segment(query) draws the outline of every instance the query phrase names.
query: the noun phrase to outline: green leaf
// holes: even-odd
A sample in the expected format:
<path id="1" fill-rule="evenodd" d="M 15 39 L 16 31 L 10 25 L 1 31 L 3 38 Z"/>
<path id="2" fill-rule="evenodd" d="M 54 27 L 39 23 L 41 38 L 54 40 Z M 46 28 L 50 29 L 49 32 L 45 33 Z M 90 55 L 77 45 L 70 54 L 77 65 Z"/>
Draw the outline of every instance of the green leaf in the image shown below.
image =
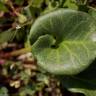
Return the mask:
<path id="1" fill-rule="evenodd" d="M 40 8 L 43 1 L 44 0 L 33 0 L 32 2 L 32 6 L 35 7 Z"/>
<path id="2" fill-rule="evenodd" d="M 18 20 L 20 24 L 21 22 L 21 24 L 26 22 L 27 21 L 27 17 L 25 15 L 21 14 L 18 13 Z"/>
<path id="3" fill-rule="evenodd" d="M 0 1 L 0 11 L 2 11 L 7 12 L 8 10 L 6 6 Z"/>
<path id="4" fill-rule="evenodd" d="M 28 85 L 20 89 L 19 96 L 24 96 L 29 95 L 34 96 L 36 88 L 35 84 L 33 85 Z"/>
<path id="5" fill-rule="evenodd" d="M 96 96 L 96 73 L 95 75 L 96 71 L 96 59 L 88 68 L 79 74 L 75 76 L 69 77 L 61 77 L 60 75 L 59 79 L 61 82 L 62 86 L 68 89 L 69 91 L 78 93 L 82 93 L 86 96 Z"/>
<path id="6" fill-rule="evenodd" d="M 12 42 L 15 39 L 17 42 L 20 42 L 26 39 L 28 33 L 27 31 L 29 31 L 29 28 L 27 27 L 27 29 L 24 27 L 18 25 L 17 27 L 18 27 L 17 29 L 9 29 L 0 33 L 0 44 L 5 43 L 5 42 Z M 20 27 L 20 28 L 19 27 Z M 19 29 L 18 28 L 19 28 Z"/>
<path id="7" fill-rule="evenodd" d="M 8 30 L 7 30 L 3 32 L 0 33 L 0 44 L 4 43 L 5 42 L 9 42 L 10 41 L 11 42 L 13 40 L 17 33 L 17 30 L 10 29 Z"/>
<path id="8" fill-rule="evenodd" d="M 94 20 L 91 16 L 86 13 L 78 11 L 72 10 L 68 10 L 60 9 L 56 11 L 55 11 L 40 17 L 37 20 L 32 26 L 29 37 L 29 39 L 32 45 L 32 51 L 38 62 L 37 62 L 40 67 L 44 69 L 48 72 L 55 74 L 71 75 L 80 73 L 82 71 L 87 68 L 94 59 L 95 59 L 96 55 L 96 30 Z"/>
<path id="9" fill-rule="evenodd" d="M 62 8 L 66 0 L 46 0 L 45 4 L 47 5 L 45 9 L 41 14 L 41 15 L 44 14 L 48 13 L 59 8 Z"/>
<path id="10" fill-rule="evenodd" d="M 1 88 L 0 89 L 0 96 L 8 96 L 8 92 L 7 88 L 3 87 Z"/>
<path id="11" fill-rule="evenodd" d="M 92 7 L 90 8 L 88 13 L 96 20 L 96 9 Z"/>
<path id="12" fill-rule="evenodd" d="M 14 2 L 18 5 L 22 5 L 24 2 L 24 0 L 15 0 Z"/>
<path id="13" fill-rule="evenodd" d="M 76 4 L 76 0 L 66 0 L 66 1 L 63 6 L 63 7 L 67 7 L 71 9 L 78 9 L 78 6 Z"/>
<path id="14" fill-rule="evenodd" d="M 70 91 L 76 93 L 81 93 L 85 95 L 86 96 L 96 96 L 96 81 L 95 79 L 95 83 L 91 81 L 90 82 L 87 78 L 87 80 L 79 78 L 73 77 L 66 77 L 64 78 L 60 77 L 62 78 L 61 82 L 62 86 L 66 88 Z"/>

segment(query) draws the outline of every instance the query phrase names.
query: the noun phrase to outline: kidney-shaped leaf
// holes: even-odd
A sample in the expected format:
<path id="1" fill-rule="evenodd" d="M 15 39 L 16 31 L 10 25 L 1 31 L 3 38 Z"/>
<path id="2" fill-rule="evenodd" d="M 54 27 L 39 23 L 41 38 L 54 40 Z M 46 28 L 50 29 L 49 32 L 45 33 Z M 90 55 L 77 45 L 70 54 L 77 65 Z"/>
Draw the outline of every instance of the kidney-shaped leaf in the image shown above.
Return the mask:
<path id="1" fill-rule="evenodd" d="M 95 29 L 96 25 L 95 26 L 94 20 L 91 16 L 86 13 L 67 9 L 68 10 L 62 9 L 58 9 L 60 10 L 55 11 L 40 17 L 36 21 L 32 26 L 29 36 L 29 39 L 32 45 L 32 51 L 34 55 L 37 59 L 38 63 L 39 66 L 44 69 L 48 72 L 55 74 L 71 75 L 76 74 L 80 72 L 89 66 L 91 62 L 95 59 L 96 55 L 96 43 L 95 45 L 96 37 L 96 33 Z"/>

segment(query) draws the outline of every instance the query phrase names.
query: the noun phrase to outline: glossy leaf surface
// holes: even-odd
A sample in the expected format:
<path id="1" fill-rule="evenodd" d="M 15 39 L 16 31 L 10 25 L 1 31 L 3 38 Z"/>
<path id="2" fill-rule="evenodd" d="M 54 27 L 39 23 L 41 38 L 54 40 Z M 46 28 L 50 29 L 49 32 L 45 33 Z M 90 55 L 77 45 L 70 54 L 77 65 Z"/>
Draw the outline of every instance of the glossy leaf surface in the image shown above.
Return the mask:
<path id="1" fill-rule="evenodd" d="M 37 59 L 38 63 L 39 66 L 44 69 L 48 72 L 55 74 L 71 75 L 79 73 L 83 70 L 86 69 L 95 58 L 96 56 L 96 43 L 95 45 L 96 37 L 96 33 L 95 29 L 96 25 L 95 26 L 94 20 L 91 16 L 86 13 L 72 10 L 68 10 L 60 9 L 59 10 L 52 12 L 37 19 L 37 21 L 33 24 L 30 32 L 29 39 L 32 45 L 33 45 L 32 50 L 32 51 L 34 55 Z"/>

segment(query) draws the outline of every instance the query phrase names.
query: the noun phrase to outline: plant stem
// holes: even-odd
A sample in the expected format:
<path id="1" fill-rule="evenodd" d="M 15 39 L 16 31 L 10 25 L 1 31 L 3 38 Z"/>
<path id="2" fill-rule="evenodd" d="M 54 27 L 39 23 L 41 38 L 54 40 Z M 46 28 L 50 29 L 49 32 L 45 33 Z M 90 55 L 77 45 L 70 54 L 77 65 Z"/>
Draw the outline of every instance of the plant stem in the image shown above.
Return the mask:
<path id="1" fill-rule="evenodd" d="M 30 52 L 31 52 L 31 47 L 27 47 L 29 48 L 24 48 L 14 51 L 9 54 L 12 56 L 16 56 Z"/>

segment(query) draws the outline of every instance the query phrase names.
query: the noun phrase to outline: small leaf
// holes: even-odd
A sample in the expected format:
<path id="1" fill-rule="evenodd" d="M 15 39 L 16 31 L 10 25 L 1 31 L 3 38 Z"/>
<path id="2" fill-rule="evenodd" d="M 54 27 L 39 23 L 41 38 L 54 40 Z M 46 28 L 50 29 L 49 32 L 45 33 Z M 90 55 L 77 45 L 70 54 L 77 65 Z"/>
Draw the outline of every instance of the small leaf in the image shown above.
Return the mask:
<path id="1" fill-rule="evenodd" d="M 24 23 L 28 20 L 27 19 L 23 14 L 19 14 L 18 12 L 18 19 L 19 23 Z"/>
<path id="2" fill-rule="evenodd" d="M 11 42 L 15 39 L 14 38 L 18 41 L 16 42 L 20 42 L 23 41 L 26 37 L 27 32 L 26 31 L 24 26 L 23 28 L 15 29 L 9 29 L 5 31 L 0 33 L 0 44 L 7 42 Z M 27 29 L 28 31 L 28 28 Z"/>
<path id="3" fill-rule="evenodd" d="M 71 9 L 78 9 L 78 5 L 77 7 L 76 2 L 75 0 L 66 0 L 63 6 L 63 7 L 67 7 Z"/>
<path id="4" fill-rule="evenodd" d="M 15 0 L 14 2 L 18 5 L 22 5 L 24 2 L 24 0 Z"/>
<path id="5" fill-rule="evenodd" d="M 10 29 L 6 31 L 0 33 L 0 44 L 3 44 L 1 43 L 12 41 L 17 33 L 17 30 Z"/>
<path id="6" fill-rule="evenodd" d="M 1 88 L 0 89 L 0 96 L 8 96 L 8 92 L 7 88 L 3 87 Z"/>
<path id="7" fill-rule="evenodd" d="M 90 8 L 88 13 L 96 20 L 96 9 L 92 8 Z"/>
<path id="8" fill-rule="evenodd" d="M 35 7 L 40 8 L 43 1 L 44 0 L 33 0 L 32 2 L 32 6 Z"/>
<path id="9" fill-rule="evenodd" d="M 7 12 L 8 10 L 6 6 L 0 1 L 0 11 L 2 11 Z"/>

